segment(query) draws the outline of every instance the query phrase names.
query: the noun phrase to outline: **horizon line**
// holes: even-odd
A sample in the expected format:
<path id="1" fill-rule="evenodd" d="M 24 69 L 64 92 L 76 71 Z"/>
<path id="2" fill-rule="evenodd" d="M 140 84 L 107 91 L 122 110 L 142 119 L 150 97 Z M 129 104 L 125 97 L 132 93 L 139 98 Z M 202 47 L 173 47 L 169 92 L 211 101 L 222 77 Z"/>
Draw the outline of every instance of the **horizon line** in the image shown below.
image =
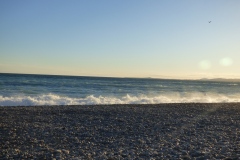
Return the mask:
<path id="1" fill-rule="evenodd" d="M 147 76 L 145 77 L 135 77 L 121 76 L 123 77 L 115 76 L 102 76 L 82 75 L 76 75 L 60 74 L 50 74 L 34 73 L 22 73 L 6 72 L 0 72 L 0 74 L 10 74 L 27 75 L 31 75 L 48 76 L 61 76 L 78 77 L 85 77 L 102 78 L 121 78 L 138 79 L 151 79 L 168 80 L 192 80 L 199 81 L 197 80 L 206 81 L 215 81 L 213 80 L 220 81 L 239 81 L 240 83 L 240 78 L 220 78 L 222 77 L 214 78 L 170 78 L 154 77 Z"/>

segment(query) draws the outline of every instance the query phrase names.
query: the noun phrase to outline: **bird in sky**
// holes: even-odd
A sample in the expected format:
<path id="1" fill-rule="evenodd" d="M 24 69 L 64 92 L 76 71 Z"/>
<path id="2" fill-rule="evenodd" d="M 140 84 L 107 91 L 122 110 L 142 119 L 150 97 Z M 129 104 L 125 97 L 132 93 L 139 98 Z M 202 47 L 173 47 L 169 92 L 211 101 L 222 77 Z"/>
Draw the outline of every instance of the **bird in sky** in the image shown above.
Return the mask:
<path id="1" fill-rule="evenodd" d="M 211 23 L 211 21 L 207 21 L 210 23 Z"/>

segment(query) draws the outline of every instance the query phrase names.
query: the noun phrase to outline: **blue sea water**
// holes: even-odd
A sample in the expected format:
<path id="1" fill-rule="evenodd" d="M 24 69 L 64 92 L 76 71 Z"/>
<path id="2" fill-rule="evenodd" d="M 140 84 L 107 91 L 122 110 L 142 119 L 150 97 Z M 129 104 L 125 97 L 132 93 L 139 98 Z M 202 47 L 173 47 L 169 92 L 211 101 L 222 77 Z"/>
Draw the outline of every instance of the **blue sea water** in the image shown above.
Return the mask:
<path id="1" fill-rule="evenodd" d="M 208 81 L 186 80 L 169 80 L 145 78 L 142 79 L 138 78 L 117 78 L 95 77 L 65 76 L 41 75 L 11 74 L 0 74 L 0 106 L 24 106 L 47 105 L 79 105 L 102 104 L 145 104 L 168 103 L 207 102 L 207 103 L 222 102 L 240 102 L 240 82 L 226 82 Z"/>

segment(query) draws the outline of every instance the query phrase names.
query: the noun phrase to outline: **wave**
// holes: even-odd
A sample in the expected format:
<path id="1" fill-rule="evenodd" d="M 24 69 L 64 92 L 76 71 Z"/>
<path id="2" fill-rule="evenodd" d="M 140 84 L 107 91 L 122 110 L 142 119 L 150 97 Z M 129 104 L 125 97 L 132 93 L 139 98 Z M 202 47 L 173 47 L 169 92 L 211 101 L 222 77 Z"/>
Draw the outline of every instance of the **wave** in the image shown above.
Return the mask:
<path id="1" fill-rule="evenodd" d="M 61 96 L 54 94 L 48 94 L 33 96 L 16 96 L 8 97 L 0 96 L 0 106 L 28 106 L 51 105 L 85 105 L 108 104 L 147 104 L 170 103 L 210 103 L 233 102 L 240 102 L 240 93 L 236 94 L 228 95 L 213 93 L 170 93 L 166 94 L 167 93 L 159 95 L 154 96 L 142 95 L 137 96 L 129 95 L 128 94 L 122 97 L 102 96 L 98 96 L 90 95 L 84 98 L 74 98 Z"/>

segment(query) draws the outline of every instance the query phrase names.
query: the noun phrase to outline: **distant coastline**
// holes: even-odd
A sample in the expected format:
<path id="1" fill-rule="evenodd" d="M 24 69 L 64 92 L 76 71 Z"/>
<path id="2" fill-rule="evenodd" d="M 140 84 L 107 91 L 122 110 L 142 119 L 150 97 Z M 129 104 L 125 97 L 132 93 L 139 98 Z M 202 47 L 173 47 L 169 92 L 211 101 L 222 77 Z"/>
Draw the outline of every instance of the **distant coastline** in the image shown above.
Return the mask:
<path id="1" fill-rule="evenodd" d="M 217 78 L 210 79 L 206 78 L 202 78 L 204 79 L 198 79 L 201 81 L 212 81 L 225 82 L 240 82 L 240 79 L 231 79 Z"/>
<path id="2" fill-rule="evenodd" d="M 194 79 L 178 78 L 166 78 L 150 77 L 123 77 L 107 76 L 96 76 L 80 75 L 66 75 L 50 74 L 41 74 L 25 73 L 0 73 L 0 75 L 22 75 L 39 76 L 57 76 L 62 77 L 60 76 L 75 77 L 83 77 L 100 78 L 114 78 L 119 79 L 123 78 L 128 79 L 150 79 L 155 80 L 153 79 L 160 80 L 174 80 L 179 81 L 177 80 L 184 81 L 208 81 L 225 82 L 240 82 L 240 79 L 236 78 L 231 79 L 229 78 L 204 78 Z"/>

